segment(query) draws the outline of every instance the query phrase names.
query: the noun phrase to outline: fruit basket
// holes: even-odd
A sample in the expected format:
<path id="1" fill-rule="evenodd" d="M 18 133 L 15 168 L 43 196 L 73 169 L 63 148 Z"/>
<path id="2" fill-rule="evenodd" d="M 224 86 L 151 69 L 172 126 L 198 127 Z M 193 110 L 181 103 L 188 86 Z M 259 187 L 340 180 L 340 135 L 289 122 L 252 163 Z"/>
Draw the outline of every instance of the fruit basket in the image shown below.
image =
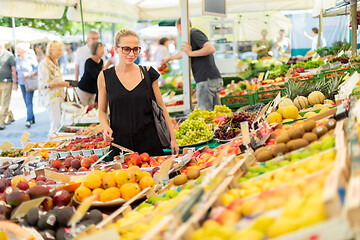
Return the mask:
<path id="1" fill-rule="evenodd" d="M 281 92 L 281 97 L 285 96 L 285 88 L 281 88 L 278 86 L 276 86 L 271 89 L 272 88 L 261 88 L 256 91 L 253 95 L 254 95 L 254 101 L 255 103 L 259 103 L 260 102 L 265 104 L 275 99 L 279 92 Z"/>
<path id="2" fill-rule="evenodd" d="M 241 92 L 234 92 L 236 93 L 232 93 L 222 98 L 221 99 L 221 104 L 226 106 L 232 109 L 237 109 L 241 107 L 249 105 L 253 105 L 255 103 L 254 101 L 254 97 L 252 93 L 246 94 L 241 94 Z"/>

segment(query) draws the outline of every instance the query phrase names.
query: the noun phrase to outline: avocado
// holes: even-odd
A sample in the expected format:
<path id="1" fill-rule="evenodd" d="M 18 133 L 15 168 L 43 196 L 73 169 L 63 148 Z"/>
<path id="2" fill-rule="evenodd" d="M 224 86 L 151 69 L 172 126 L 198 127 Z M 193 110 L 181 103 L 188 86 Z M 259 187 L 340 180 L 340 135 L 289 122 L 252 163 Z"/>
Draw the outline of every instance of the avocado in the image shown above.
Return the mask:
<path id="1" fill-rule="evenodd" d="M 38 222 L 37 221 L 37 226 L 40 230 L 51 229 L 55 229 L 57 222 L 56 215 L 53 213 L 48 213 L 41 217 L 40 218 Z"/>
<path id="2" fill-rule="evenodd" d="M 31 226 L 36 226 L 39 219 L 43 214 L 43 211 L 40 209 L 36 207 L 32 208 L 31 208 L 27 213 L 25 217 L 25 221 Z"/>
<path id="3" fill-rule="evenodd" d="M 83 220 L 90 220 L 93 224 L 97 224 L 101 222 L 103 220 L 103 216 L 102 212 L 97 209 L 93 209 L 84 216 Z"/>
<path id="4" fill-rule="evenodd" d="M 68 226 L 68 223 L 70 219 L 71 219 L 74 214 L 74 212 L 73 208 L 69 206 L 70 207 L 66 207 L 58 209 L 55 210 L 55 214 L 58 222 L 60 226 Z"/>

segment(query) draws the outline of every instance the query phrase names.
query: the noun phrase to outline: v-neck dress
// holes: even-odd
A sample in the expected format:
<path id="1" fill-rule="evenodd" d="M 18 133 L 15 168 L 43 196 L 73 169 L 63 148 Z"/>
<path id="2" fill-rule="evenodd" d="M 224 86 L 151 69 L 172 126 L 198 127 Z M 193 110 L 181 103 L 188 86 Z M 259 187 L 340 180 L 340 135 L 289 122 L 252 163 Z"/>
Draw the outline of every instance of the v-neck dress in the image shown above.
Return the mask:
<path id="1" fill-rule="evenodd" d="M 124 87 L 117 75 L 114 67 L 104 70 L 104 75 L 108 100 L 110 111 L 110 126 L 113 131 L 113 142 L 127 148 L 139 153 L 147 152 L 151 156 L 158 156 L 163 154 L 162 146 L 157 134 L 153 115 L 149 88 L 144 77 L 141 81 L 134 89 L 129 90 Z M 151 67 L 148 71 L 151 81 L 153 82 L 158 79 L 159 75 L 155 69 Z M 113 151 L 110 155 L 110 159 L 119 154 L 119 149 L 111 147 Z"/>

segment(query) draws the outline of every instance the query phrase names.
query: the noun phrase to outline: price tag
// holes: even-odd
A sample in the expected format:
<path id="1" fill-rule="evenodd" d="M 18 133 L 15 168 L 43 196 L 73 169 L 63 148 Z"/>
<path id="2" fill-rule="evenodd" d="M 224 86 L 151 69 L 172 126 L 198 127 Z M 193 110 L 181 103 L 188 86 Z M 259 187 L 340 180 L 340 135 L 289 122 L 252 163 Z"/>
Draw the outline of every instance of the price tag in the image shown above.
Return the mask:
<path id="1" fill-rule="evenodd" d="M 160 167 L 158 179 L 159 181 L 164 177 L 167 175 L 170 170 L 172 161 L 173 161 L 173 158 L 172 157 L 168 159 L 161 164 Z"/>
<path id="2" fill-rule="evenodd" d="M 274 108 L 276 108 L 281 100 L 281 93 L 280 91 L 274 100 L 273 105 Z"/>
<path id="3" fill-rule="evenodd" d="M 38 207 L 43 201 L 46 198 L 44 197 L 40 198 L 39 198 L 32 200 L 26 201 L 21 204 L 13 214 L 11 218 L 11 220 L 17 219 L 22 217 L 26 215 L 26 214 L 30 209 L 34 207 Z"/>
<path id="4" fill-rule="evenodd" d="M 63 174 L 51 171 L 47 169 L 44 169 L 45 177 L 48 179 L 54 180 L 54 181 L 66 183 L 70 181 L 70 176 L 68 175 Z"/>
<path id="5" fill-rule="evenodd" d="M 20 139 L 20 140 L 24 145 L 25 143 L 28 139 L 29 139 L 30 135 L 31 134 L 25 131 Z"/>
<path id="6" fill-rule="evenodd" d="M 346 80 L 344 84 L 340 87 L 339 94 L 339 99 L 343 99 L 349 96 L 352 92 L 357 83 L 359 82 L 360 78 L 360 77 L 357 71 L 355 71 L 351 77 Z"/>
<path id="7" fill-rule="evenodd" d="M 7 151 L 11 149 L 13 145 L 14 144 L 9 143 L 8 141 L 4 141 L 0 146 L 0 149 L 4 151 Z"/>
<path id="8" fill-rule="evenodd" d="M 264 80 L 266 80 L 268 78 L 269 72 L 268 70 L 265 75 Z"/>
<path id="9" fill-rule="evenodd" d="M 36 151 L 29 155 L 23 163 L 22 166 L 23 166 L 34 160 L 38 155 L 40 152 L 40 150 Z"/>
<path id="10" fill-rule="evenodd" d="M 34 143 L 30 142 L 24 147 L 23 152 L 27 152 L 31 150 L 35 145 Z"/>
<path id="11" fill-rule="evenodd" d="M 116 240 L 120 239 L 120 237 L 116 229 L 114 228 L 109 228 L 109 229 L 98 232 L 94 234 L 88 235 L 84 236 L 86 237 L 82 237 L 78 240 L 92 240 L 107 239 Z"/>
<path id="12" fill-rule="evenodd" d="M 75 226 L 76 223 L 82 219 L 87 212 L 91 206 L 91 204 L 93 200 L 94 196 L 91 196 L 83 200 L 77 209 L 77 210 L 69 221 L 68 225 L 71 226 Z"/>
<path id="13" fill-rule="evenodd" d="M 337 56 L 337 57 L 341 57 L 344 53 L 344 50 L 341 50 Z"/>
<path id="14" fill-rule="evenodd" d="M 291 74 L 293 70 L 294 69 L 290 68 L 289 69 L 286 74 L 285 77 L 286 79 L 290 78 Z"/>
<path id="15" fill-rule="evenodd" d="M 250 136 L 249 131 L 248 122 L 242 122 L 240 123 L 242 136 L 243 137 L 243 141 L 244 145 L 248 145 L 250 142 Z"/>
<path id="16" fill-rule="evenodd" d="M 260 72 L 262 73 L 259 73 L 258 79 L 258 83 L 262 81 L 264 78 L 264 72 Z"/>

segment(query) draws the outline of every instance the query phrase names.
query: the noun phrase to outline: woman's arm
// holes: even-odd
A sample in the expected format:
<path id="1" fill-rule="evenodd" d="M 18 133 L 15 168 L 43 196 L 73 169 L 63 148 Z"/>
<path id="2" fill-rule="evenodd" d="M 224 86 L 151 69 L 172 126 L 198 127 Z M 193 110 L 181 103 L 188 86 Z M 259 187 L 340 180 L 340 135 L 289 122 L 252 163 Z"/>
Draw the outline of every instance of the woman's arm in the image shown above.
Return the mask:
<path id="1" fill-rule="evenodd" d="M 98 114 L 100 122 L 104 130 L 103 134 L 106 142 L 109 142 L 114 140 L 112 136 L 113 132 L 111 128 L 110 128 L 107 110 L 108 103 L 107 99 L 107 95 L 104 76 L 103 71 L 101 71 L 98 77 L 98 100 L 99 114 Z"/>
<path id="2" fill-rule="evenodd" d="M 165 105 L 163 101 L 162 97 L 158 84 L 158 80 L 157 80 L 153 82 L 152 86 L 156 100 L 157 103 L 163 108 L 163 112 L 171 137 L 171 146 L 172 154 L 176 154 L 176 156 L 179 152 L 179 148 L 177 144 L 175 135 L 170 118 L 169 114 Z"/>
<path id="3" fill-rule="evenodd" d="M 288 52 L 291 56 L 291 49 L 290 44 L 290 40 L 288 40 Z"/>

